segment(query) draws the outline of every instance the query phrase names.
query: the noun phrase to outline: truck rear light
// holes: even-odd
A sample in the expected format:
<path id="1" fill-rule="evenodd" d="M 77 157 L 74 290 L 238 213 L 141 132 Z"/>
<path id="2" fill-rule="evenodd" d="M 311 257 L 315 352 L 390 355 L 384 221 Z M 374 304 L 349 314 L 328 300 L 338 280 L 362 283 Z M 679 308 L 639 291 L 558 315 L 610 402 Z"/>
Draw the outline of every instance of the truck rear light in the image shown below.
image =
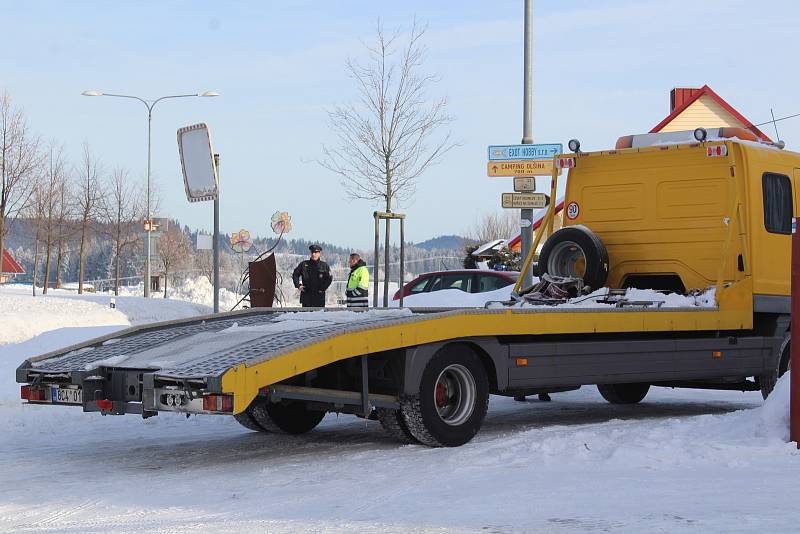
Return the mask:
<path id="1" fill-rule="evenodd" d="M 575 158 L 556 158 L 556 164 L 557 168 L 562 169 L 571 169 L 575 167 Z"/>
<path id="2" fill-rule="evenodd" d="M 718 157 L 722 156 L 723 157 L 728 155 L 727 145 L 717 145 L 715 146 L 710 146 L 706 147 L 706 153 L 707 157 Z"/>
<path id="3" fill-rule="evenodd" d="M 233 412 L 233 395 L 213 394 L 207 394 L 203 396 L 203 411 L 224 412 Z"/>
<path id="4" fill-rule="evenodd" d="M 21 386 L 20 395 L 21 399 L 36 402 L 43 402 L 46 400 L 45 389 L 38 387 L 32 387 L 28 385 Z"/>

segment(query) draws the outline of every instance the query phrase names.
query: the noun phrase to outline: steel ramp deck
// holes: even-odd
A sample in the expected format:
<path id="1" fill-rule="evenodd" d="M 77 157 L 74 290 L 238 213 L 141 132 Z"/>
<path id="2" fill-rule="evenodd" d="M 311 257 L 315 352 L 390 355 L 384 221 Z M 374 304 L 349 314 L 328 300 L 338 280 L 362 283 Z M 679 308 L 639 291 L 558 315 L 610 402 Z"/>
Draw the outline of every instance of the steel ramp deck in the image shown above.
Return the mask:
<path id="1" fill-rule="evenodd" d="M 411 315 L 394 312 L 361 313 L 358 321 L 341 321 L 343 310 L 333 310 L 322 312 L 303 312 L 302 320 L 293 325 L 291 310 L 279 311 L 271 310 L 249 311 L 188 320 L 174 321 L 124 330 L 78 345 L 28 359 L 20 369 L 32 374 L 53 375 L 67 375 L 77 372 L 84 373 L 100 367 L 139 369 L 152 369 L 157 376 L 182 379 L 218 377 L 234 366 L 256 360 L 261 361 L 290 349 L 310 344 L 353 329 L 393 322 Z M 330 314 L 330 320 L 323 316 Z"/>

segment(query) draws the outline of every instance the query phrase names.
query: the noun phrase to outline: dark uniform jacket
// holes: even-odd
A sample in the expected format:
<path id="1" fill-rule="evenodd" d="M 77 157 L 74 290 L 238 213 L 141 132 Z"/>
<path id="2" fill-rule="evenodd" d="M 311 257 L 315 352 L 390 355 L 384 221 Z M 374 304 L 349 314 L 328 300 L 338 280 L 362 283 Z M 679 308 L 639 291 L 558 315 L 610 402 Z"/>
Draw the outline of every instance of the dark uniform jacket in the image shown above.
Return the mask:
<path id="1" fill-rule="evenodd" d="M 301 284 L 305 287 L 300 296 L 300 302 L 303 307 L 325 307 L 325 292 L 332 282 L 332 278 L 328 264 L 322 260 L 314 261 L 309 259 L 301 262 L 294 270 L 292 276 L 294 286 L 298 288 Z"/>

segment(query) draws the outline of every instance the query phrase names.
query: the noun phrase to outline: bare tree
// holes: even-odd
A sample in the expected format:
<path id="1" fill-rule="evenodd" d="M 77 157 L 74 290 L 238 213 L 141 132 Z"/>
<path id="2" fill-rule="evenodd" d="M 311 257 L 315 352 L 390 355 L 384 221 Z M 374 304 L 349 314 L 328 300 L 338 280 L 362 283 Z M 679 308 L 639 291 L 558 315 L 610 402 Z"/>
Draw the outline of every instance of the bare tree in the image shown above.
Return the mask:
<path id="1" fill-rule="evenodd" d="M 103 169 L 98 161 L 91 151 L 87 141 L 83 143 L 83 158 L 77 174 L 76 201 L 76 208 L 78 212 L 80 228 L 80 236 L 78 270 L 78 293 L 83 294 L 86 245 L 88 240 L 91 221 L 98 216 L 103 197 L 103 190 L 99 179 Z"/>
<path id="2" fill-rule="evenodd" d="M 3 270 L 4 239 L 10 224 L 26 205 L 32 191 L 38 164 L 40 160 L 38 150 L 38 139 L 29 132 L 26 120 L 22 112 L 12 107 L 10 98 L 7 93 L 1 93 L 0 98 L 0 274 Z"/>
<path id="3" fill-rule="evenodd" d="M 452 118 L 445 112 L 446 98 L 429 99 L 428 89 L 438 80 L 435 76 L 421 72 L 426 51 L 421 41 L 426 29 L 413 24 L 407 41 L 397 57 L 399 31 L 387 36 L 379 22 L 374 45 L 365 45 L 368 52 L 368 60 L 365 65 L 351 59 L 345 64 L 349 75 L 356 83 L 359 95 L 358 103 L 335 107 L 329 114 L 330 127 L 339 139 L 336 147 L 323 146 L 324 157 L 319 164 L 342 177 L 342 183 L 349 197 L 383 202 L 386 212 L 391 212 L 395 204 L 414 197 L 417 179 L 454 146 L 449 132 L 437 136 L 437 131 L 451 122 Z M 390 229 L 387 223 L 385 237 L 385 262 L 389 263 Z M 388 279 L 384 279 L 384 301 L 388 301 Z"/>
<path id="4" fill-rule="evenodd" d="M 519 212 L 512 210 L 505 210 L 500 213 L 483 213 L 478 220 L 474 221 L 472 225 L 467 232 L 469 240 L 478 245 L 497 239 L 510 239 L 516 236 L 520 232 L 519 217 Z"/>
<path id="5" fill-rule="evenodd" d="M 102 204 L 102 217 L 106 234 L 112 240 L 114 249 L 113 254 L 115 269 L 115 276 L 114 293 L 118 295 L 121 267 L 121 257 L 127 249 L 139 243 L 139 223 L 141 219 L 143 204 L 143 196 L 140 188 L 130 184 L 127 171 L 120 169 L 116 169 L 112 173 L 109 185 Z M 149 283 L 148 279 L 145 283 Z"/>
<path id="6" fill-rule="evenodd" d="M 43 287 L 43 293 L 47 294 L 50 281 L 51 262 L 53 249 L 59 242 L 59 219 L 64 210 L 62 203 L 65 199 L 64 187 L 66 180 L 66 166 L 63 155 L 63 148 L 51 142 L 48 148 L 44 164 L 41 192 L 44 204 L 43 208 L 44 226 L 43 234 L 45 246 L 45 261 Z"/>
<path id="7" fill-rule="evenodd" d="M 183 232 L 178 224 L 171 223 L 158 239 L 157 253 L 164 277 L 164 298 L 167 298 L 167 289 L 169 274 L 186 263 L 191 260 L 191 242 L 188 236 Z"/>
<path id="8" fill-rule="evenodd" d="M 57 205 L 58 207 L 55 218 L 56 248 L 55 287 L 61 287 L 61 275 L 64 264 L 69 262 L 70 252 L 69 242 L 72 238 L 75 232 L 74 218 L 74 200 L 71 188 L 71 183 L 67 175 L 66 168 L 63 177 L 60 181 L 57 193 L 58 197 Z"/>
<path id="9" fill-rule="evenodd" d="M 213 255 L 211 250 L 206 250 L 198 249 L 193 256 L 193 266 L 194 270 L 199 271 L 201 276 L 207 277 L 209 283 L 213 283 Z"/>
<path id="10" fill-rule="evenodd" d="M 32 276 L 32 295 L 36 297 L 36 286 L 39 267 L 39 248 L 44 235 L 44 228 L 46 219 L 45 214 L 47 204 L 44 185 L 43 181 L 40 177 L 35 184 L 31 195 L 31 199 L 25 211 L 28 218 L 35 221 L 34 248 L 34 256 Z"/>

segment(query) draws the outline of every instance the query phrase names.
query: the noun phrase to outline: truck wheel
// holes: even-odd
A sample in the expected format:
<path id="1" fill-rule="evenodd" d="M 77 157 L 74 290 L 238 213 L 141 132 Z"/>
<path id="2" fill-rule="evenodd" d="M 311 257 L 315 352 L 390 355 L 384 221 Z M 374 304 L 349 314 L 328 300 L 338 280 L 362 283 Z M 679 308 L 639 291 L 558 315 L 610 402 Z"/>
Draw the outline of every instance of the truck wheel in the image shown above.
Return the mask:
<path id="1" fill-rule="evenodd" d="M 271 403 L 266 401 L 256 400 L 249 406 L 247 412 L 258 425 L 268 432 L 291 434 L 303 434 L 315 428 L 325 416 L 325 412 L 308 410 L 303 401 L 289 401 L 277 403 Z"/>
<path id="2" fill-rule="evenodd" d="M 650 385 L 645 383 L 632 383 L 628 384 L 619 384 L 597 385 L 598 390 L 603 398 L 610 403 L 615 404 L 635 404 L 644 399 L 649 390 Z"/>
<path id="3" fill-rule="evenodd" d="M 543 246 L 539 257 L 538 268 L 539 272 L 564 277 L 575 277 L 582 278 L 585 284 L 593 289 L 598 289 L 604 286 L 607 279 L 609 263 L 607 249 L 599 238 L 588 228 L 582 225 L 575 225 L 562 228 L 555 232 L 548 238 Z"/>
<path id="4" fill-rule="evenodd" d="M 250 430 L 260 432 L 264 432 L 265 430 L 257 424 L 251 415 L 250 415 L 247 410 L 234 415 L 235 420 L 243 426 Z"/>
<path id="5" fill-rule="evenodd" d="M 395 410 L 379 408 L 376 411 L 377 417 L 380 422 L 382 427 L 387 431 L 389 435 L 403 443 L 412 444 L 419 443 L 410 432 L 406 423 L 400 410 Z"/>
<path id="6" fill-rule="evenodd" d="M 465 347 L 451 346 L 437 353 L 426 365 L 421 378 L 418 393 L 401 398 L 402 415 L 412 436 L 425 445 L 436 447 L 447 446 L 459 446 L 471 440 L 480 428 L 488 408 L 488 379 L 485 369 L 475 353 Z"/>
<path id="7" fill-rule="evenodd" d="M 777 358 L 778 364 L 776 369 L 769 374 L 758 376 L 760 388 L 763 399 L 767 398 L 774 388 L 779 378 L 789 369 L 791 356 L 791 334 L 787 334 L 778 350 L 779 357 Z"/>

